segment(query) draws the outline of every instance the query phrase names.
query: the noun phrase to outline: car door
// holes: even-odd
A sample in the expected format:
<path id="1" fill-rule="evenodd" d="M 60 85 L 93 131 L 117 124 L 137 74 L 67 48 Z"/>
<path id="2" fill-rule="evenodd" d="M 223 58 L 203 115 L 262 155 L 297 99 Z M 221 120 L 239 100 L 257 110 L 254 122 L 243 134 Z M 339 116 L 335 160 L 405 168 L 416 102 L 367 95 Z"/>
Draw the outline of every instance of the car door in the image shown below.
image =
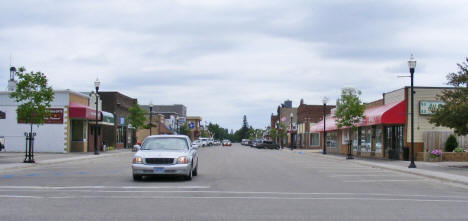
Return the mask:
<path id="1" fill-rule="evenodd" d="M 188 144 L 189 142 L 190 154 L 192 158 L 193 164 L 192 166 L 194 167 L 198 165 L 198 150 L 197 148 L 193 148 L 190 139 L 187 139 Z"/>

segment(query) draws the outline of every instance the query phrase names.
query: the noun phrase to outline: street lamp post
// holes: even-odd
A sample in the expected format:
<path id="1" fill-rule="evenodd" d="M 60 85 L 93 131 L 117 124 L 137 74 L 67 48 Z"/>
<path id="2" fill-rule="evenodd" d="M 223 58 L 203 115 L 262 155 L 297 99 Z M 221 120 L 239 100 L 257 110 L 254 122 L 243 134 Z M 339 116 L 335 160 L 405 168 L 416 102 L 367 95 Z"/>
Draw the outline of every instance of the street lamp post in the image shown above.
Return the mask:
<path id="1" fill-rule="evenodd" d="M 99 102 L 98 94 L 100 83 L 98 77 L 94 83 L 96 91 L 96 108 L 95 123 L 94 140 L 94 154 L 97 155 L 99 154 L 97 145 L 98 141 L 98 136 L 97 138 L 98 132 L 98 100 Z"/>
<path id="2" fill-rule="evenodd" d="M 293 139 L 293 114 L 291 111 L 290 116 L 290 125 L 291 123 L 290 132 L 290 149 L 293 150 L 293 143 L 292 145 Z"/>
<path id="3" fill-rule="evenodd" d="M 322 153 L 324 154 L 327 154 L 326 147 L 326 105 L 328 101 L 328 99 L 327 97 L 323 97 L 322 101 L 323 103 L 323 127 L 324 129 L 323 136 L 324 134 L 323 139 L 323 149 Z"/>
<path id="4" fill-rule="evenodd" d="M 414 160 L 414 89 L 413 85 L 414 73 L 416 65 L 416 61 L 413 56 L 412 54 L 408 62 L 408 64 L 411 76 L 411 122 L 411 162 L 409 166 L 407 167 L 412 168 L 416 168 L 416 166 Z"/>
<path id="5" fill-rule="evenodd" d="M 154 103 L 150 102 L 149 107 L 150 111 L 149 116 L 149 123 L 150 129 L 149 127 L 150 131 L 150 137 L 152 134 L 152 114 L 153 104 Z"/>

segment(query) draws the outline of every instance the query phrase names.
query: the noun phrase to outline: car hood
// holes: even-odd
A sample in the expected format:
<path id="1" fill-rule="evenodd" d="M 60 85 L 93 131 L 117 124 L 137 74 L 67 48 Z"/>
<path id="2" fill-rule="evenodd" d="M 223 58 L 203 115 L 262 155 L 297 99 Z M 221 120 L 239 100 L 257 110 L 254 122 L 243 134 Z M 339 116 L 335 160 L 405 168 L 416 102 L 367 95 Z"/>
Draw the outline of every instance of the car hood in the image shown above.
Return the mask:
<path id="1" fill-rule="evenodd" d="M 145 158 L 176 158 L 180 156 L 187 156 L 189 153 L 187 149 L 187 151 L 181 150 L 180 151 L 176 150 L 171 151 L 163 150 L 165 151 L 153 150 L 139 150 L 135 155 L 135 156 L 139 156 Z"/>

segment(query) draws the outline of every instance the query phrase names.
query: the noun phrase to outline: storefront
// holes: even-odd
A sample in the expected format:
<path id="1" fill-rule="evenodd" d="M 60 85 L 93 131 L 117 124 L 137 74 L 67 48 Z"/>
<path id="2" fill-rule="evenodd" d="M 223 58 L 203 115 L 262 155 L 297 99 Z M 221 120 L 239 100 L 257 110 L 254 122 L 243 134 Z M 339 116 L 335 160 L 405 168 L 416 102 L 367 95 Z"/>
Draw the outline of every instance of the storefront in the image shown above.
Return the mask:
<path id="1" fill-rule="evenodd" d="M 96 115 L 98 121 L 101 120 L 101 114 L 96 112 L 96 110 L 86 105 L 81 104 L 74 102 L 70 102 L 69 109 L 69 116 L 71 124 L 71 147 L 70 152 L 94 152 L 94 134 L 97 133 L 98 139 L 98 144 L 100 144 L 102 140 L 101 131 L 100 133 L 99 127 L 96 132 L 94 126 L 96 119 Z"/>
<path id="2" fill-rule="evenodd" d="M 326 133 L 326 142 L 327 152 L 346 154 L 348 150 L 349 141 L 352 140 L 352 146 L 353 154 L 357 156 L 396 159 L 402 159 L 403 155 L 403 131 L 406 118 L 405 110 L 406 104 L 405 100 L 395 103 L 369 108 L 364 111 L 365 118 L 357 125 L 357 129 L 353 131 L 349 128 L 343 128 L 339 129 L 336 124 L 336 117 L 333 110 L 331 115 L 327 116 L 325 129 Z M 323 138 L 323 120 L 311 127 L 311 133 L 321 133 Z"/>

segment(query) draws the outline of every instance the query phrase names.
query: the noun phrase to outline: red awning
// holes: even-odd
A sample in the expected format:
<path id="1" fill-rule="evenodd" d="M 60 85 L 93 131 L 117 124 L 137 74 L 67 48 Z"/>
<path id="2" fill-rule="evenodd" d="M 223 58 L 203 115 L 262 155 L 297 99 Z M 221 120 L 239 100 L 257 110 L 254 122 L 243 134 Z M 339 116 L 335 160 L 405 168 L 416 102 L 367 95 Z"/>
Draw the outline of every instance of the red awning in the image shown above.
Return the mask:
<path id="1" fill-rule="evenodd" d="M 405 124 L 405 119 L 406 121 L 405 115 L 406 101 L 402 101 L 400 102 L 394 103 L 380 106 L 367 109 L 364 112 L 364 120 L 355 126 L 366 126 L 384 124 Z M 336 117 L 334 116 L 326 116 L 326 131 L 330 131 L 337 130 L 338 128 L 335 121 Z M 310 128 L 310 132 L 323 132 L 323 120 L 314 125 Z"/>
<path id="2" fill-rule="evenodd" d="M 338 126 L 336 124 L 336 117 L 334 116 L 327 116 L 326 119 L 325 124 L 326 122 L 326 131 L 330 131 L 337 130 L 338 128 Z M 310 132 L 323 132 L 324 127 L 324 123 L 322 119 L 321 121 L 310 127 Z"/>
<path id="3" fill-rule="evenodd" d="M 395 103 L 385 105 L 372 108 L 366 109 L 364 113 L 365 118 L 362 122 L 357 125 L 359 126 L 366 126 L 382 124 L 405 124 L 405 119 L 406 121 L 405 114 L 406 103 L 403 99 L 403 101 Z"/>
<path id="4" fill-rule="evenodd" d="M 69 109 L 69 117 L 72 118 L 79 119 L 96 120 L 96 110 L 88 106 L 80 104 L 74 102 L 70 102 Z M 98 120 L 101 120 L 101 114 L 102 113 L 98 112 Z"/>

